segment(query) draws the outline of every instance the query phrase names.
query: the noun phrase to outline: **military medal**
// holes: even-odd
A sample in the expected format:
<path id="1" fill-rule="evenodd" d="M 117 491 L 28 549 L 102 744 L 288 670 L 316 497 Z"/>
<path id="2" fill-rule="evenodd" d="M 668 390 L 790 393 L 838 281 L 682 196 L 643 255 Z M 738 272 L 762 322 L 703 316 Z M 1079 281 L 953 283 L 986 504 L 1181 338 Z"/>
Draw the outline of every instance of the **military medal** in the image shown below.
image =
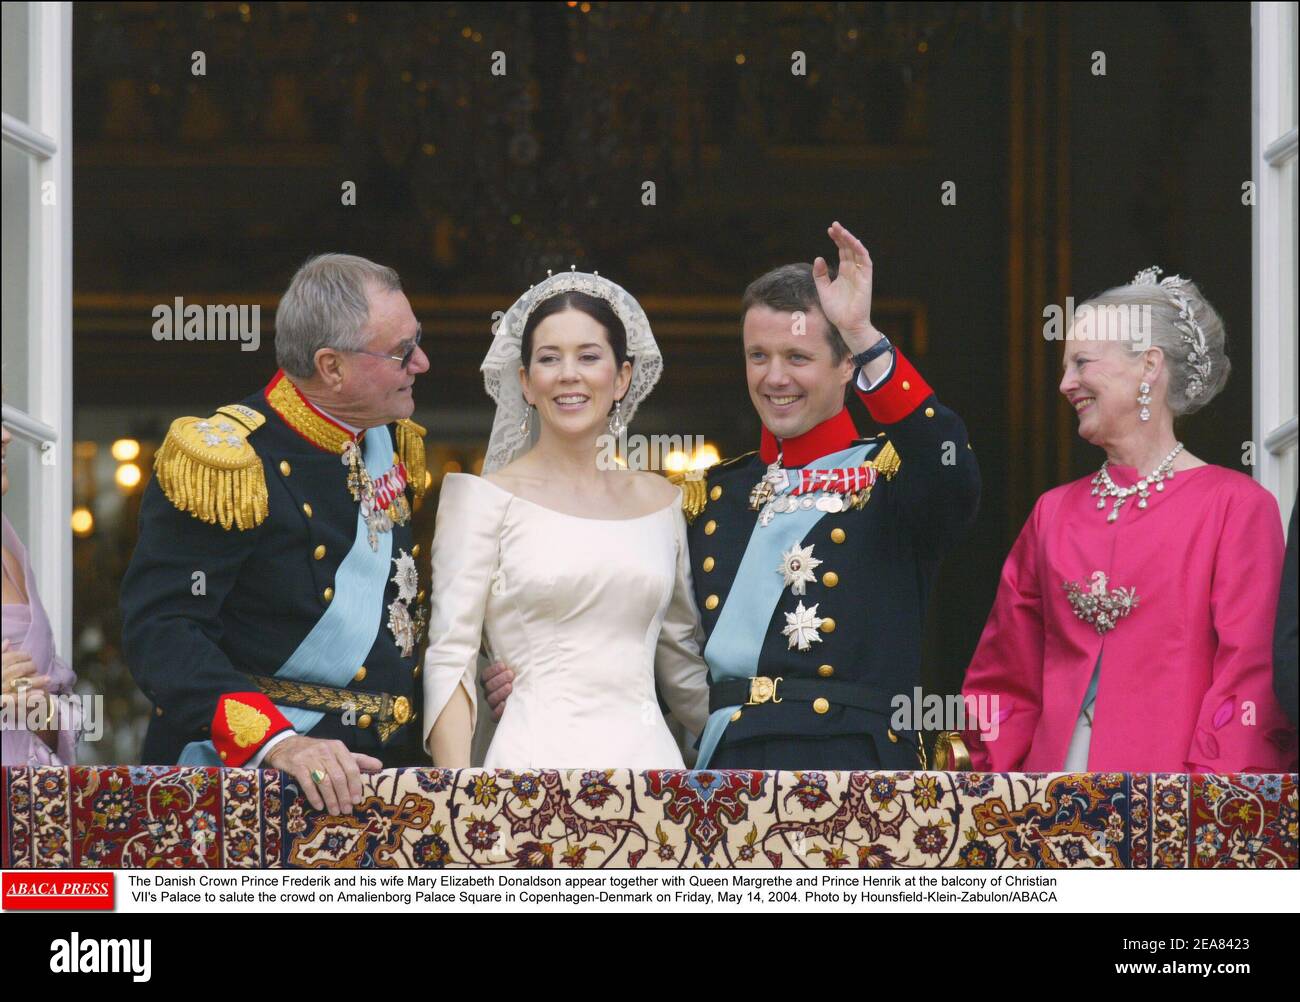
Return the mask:
<path id="1" fill-rule="evenodd" d="M 790 549 L 782 554 L 782 561 L 776 572 L 783 574 L 785 586 L 790 587 L 793 595 L 802 596 L 806 594 L 806 584 L 816 581 L 814 571 L 823 561 L 812 556 L 814 543 L 802 548 L 796 542 Z"/>
<path id="2" fill-rule="evenodd" d="M 394 524 L 403 525 L 410 519 L 410 509 L 405 497 L 407 475 L 403 463 L 396 464 L 376 481 L 370 475 L 364 463 L 358 443 L 355 439 L 346 443 L 341 454 L 341 462 L 348 467 L 347 485 L 352 498 L 360 504 L 361 514 L 367 526 L 367 538 L 372 551 L 378 551 L 378 533 L 391 531 Z"/>
<path id="3" fill-rule="evenodd" d="M 822 642 L 818 630 L 825 621 L 816 615 L 817 603 L 806 610 L 801 600 L 793 613 L 784 613 L 787 623 L 782 632 L 788 639 L 788 648 L 804 651 L 808 650 L 813 642 Z"/>
<path id="4" fill-rule="evenodd" d="M 396 568 L 392 581 L 398 587 L 398 596 L 388 607 L 388 625 L 404 658 L 411 655 L 426 622 L 425 615 L 419 614 L 413 618 L 407 605 L 418 597 L 418 572 L 411 554 L 403 549 L 392 561 Z"/>
<path id="5" fill-rule="evenodd" d="M 766 527 L 777 514 L 816 509 L 824 513 L 839 513 L 849 509 L 859 509 L 867 503 L 878 475 L 877 469 L 871 464 L 853 468 L 786 470 L 780 468 L 781 457 L 779 456 L 751 492 L 750 505 L 752 510 L 760 510 L 759 524 Z"/>

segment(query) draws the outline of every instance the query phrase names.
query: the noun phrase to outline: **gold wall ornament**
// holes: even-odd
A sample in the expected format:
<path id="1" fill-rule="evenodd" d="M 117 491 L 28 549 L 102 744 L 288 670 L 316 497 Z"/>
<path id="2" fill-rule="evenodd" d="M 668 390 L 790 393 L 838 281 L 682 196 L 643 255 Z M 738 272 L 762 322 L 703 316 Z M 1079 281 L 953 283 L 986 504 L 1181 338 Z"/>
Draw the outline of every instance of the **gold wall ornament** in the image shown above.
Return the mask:
<path id="1" fill-rule="evenodd" d="M 1098 634 L 1103 636 L 1117 625 L 1118 620 L 1129 615 L 1139 605 L 1135 588 L 1111 588 L 1106 574 L 1099 570 L 1093 573 L 1086 588 L 1075 582 L 1062 582 L 1069 602 L 1077 618 L 1093 626 Z"/>
<path id="2" fill-rule="evenodd" d="M 244 405 L 230 405 L 219 409 L 211 418 L 181 417 L 173 422 L 154 459 L 155 472 L 162 492 L 174 506 L 209 524 L 219 524 L 227 531 L 233 525 L 242 530 L 259 526 L 268 514 L 268 496 L 263 464 L 246 438 L 265 423 L 265 416 Z"/>

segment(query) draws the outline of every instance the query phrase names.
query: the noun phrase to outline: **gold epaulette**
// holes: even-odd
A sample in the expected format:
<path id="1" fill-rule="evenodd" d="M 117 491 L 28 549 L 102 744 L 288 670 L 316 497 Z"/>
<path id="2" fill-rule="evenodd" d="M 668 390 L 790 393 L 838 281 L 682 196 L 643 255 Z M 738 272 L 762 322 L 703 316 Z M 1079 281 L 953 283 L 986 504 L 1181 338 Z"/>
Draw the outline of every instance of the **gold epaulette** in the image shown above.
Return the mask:
<path id="1" fill-rule="evenodd" d="M 173 421 L 165 439 L 155 456 L 154 464 L 159 486 L 175 507 L 209 524 L 219 524 L 227 530 L 233 525 L 242 530 L 258 526 L 268 515 L 268 494 L 261 460 L 247 439 L 249 435 L 265 423 L 265 415 L 244 405 L 233 404 L 220 408 L 211 418 L 182 417 Z"/>
<path id="2" fill-rule="evenodd" d="M 886 480 L 891 480 L 898 471 L 901 465 L 901 459 L 891 443 L 887 441 L 865 465 L 874 467 L 880 475 L 884 476 Z"/>
<path id="3" fill-rule="evenodd" d="M 402 419 L 397 422 L 397 452 L 407 472 L 407 478 L 417 501 L 421 499 L 425 493 L 428 479 L 424 443 L 426 429 L 410 419 Z"/>
<path id="4" fill-rule="evenodd" d="M 683 501 L 682 508 L 687 522 L 691 524 L 707 504 L 706 470 L 689 470 L 668 475 L 669 482 L 681 488 Z"/>

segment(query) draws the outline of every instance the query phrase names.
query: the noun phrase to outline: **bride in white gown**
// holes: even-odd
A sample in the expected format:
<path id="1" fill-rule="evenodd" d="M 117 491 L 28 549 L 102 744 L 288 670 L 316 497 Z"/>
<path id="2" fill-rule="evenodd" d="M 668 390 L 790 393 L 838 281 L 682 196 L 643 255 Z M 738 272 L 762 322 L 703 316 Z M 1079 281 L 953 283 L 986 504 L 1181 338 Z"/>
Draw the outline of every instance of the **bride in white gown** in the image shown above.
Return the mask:
<path id="1" fill-rule="evenodd" d="M 482 478 L 451 473 L 443 481 L 432 553 L 433 597 L 424 674 L 425 742 L 436 766 L 467 767 L 477 714 L 476 675 L 480 647 L 514 668 L 512 695 L 483 763 L 490 768 L 683 768 L 683 759 L 661 713 L 656 688 L 685 728 L 699 734 L 708 715 L 708 691 L 697 611 L 692 592 L 684 522 L 678 489 L 657 474 L 600 468 L 600 435 L 618 434 L 657 379 L 663 365 L 643 310 L 624 289 L 595 275 L 573 272 L 558 274 L 526 292 L 503 317 L 484 365 L 485 383 L 499 406 Z"/>

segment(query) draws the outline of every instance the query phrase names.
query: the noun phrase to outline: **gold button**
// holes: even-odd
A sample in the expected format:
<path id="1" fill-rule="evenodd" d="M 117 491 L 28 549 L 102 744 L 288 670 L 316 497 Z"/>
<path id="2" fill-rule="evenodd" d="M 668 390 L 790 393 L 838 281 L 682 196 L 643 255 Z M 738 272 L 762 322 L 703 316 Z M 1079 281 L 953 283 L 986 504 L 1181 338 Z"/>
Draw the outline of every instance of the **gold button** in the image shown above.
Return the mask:
<path id="1" fill-rule="evenodd" d="M 731 715 L 730 720 L 733 722 L 738 721 L 742 716 L 742 711 L 738 709 Z"/>
<path id="2" fill-rule="evenodd" d="M 887 732 L 888 739 L 893 743 L 897 743 L 899 739 L 897 735 L 890 728 Z"/>
<path id="3" fill-rule="evenodd" d="M 327 587 L 323 593 L 323 597 L 326 602 L 329 602 L 332 598 L 335 590 L 331 587 Z"/>
<path id="4" fill-rule="evenodd" d="M 354 676 L 354 681 L 359 682 L 363 681 L 367 675 L 367 669 L 363 664 L 357 671 Z"/>
<path id="5" fill-rule="evenodd" d="M 417 542 L 412 548 L 411 552 L 413 557 L 418 557 L 420 553 L 420 546 Z"/>
<path id="6" fill-rule="evenodd" d="M 703 572 L 711 572 L 715 565 L 715 559 L 711 556 L 704 558 L 702 565 Z"/>
<path id="7" fill-rule="evenodd" d="M 910 382 L 905 379 L 902 383 L 902 389 L 906 391 L 910 389 Z"/>
<path id="8" fill-rule="evenodd" d="M 714 501 L 718 500 L 722 494 L 722 487 L 715 485 L 710 492 L 710 498 Z"/>
<path id="9" fill-rule="evenodd" d="M 315 559 L 318 560 L 322 559 L 326 554 L 326 547 L 322 544 L 316 547 L 313 554 Z"/>
<path id="10" fill-rule="evenodd" d="M 422 665 L 416 664 L 413 670 L 413 676 L 418 678 L 421 672 Z"/>
<path id="11" fill-rule="evenodd" d="M 372 718 L 370 714 L 366 713 L 361 715 L 356 722 L 359 728 L 364 729 L 369 727 L 372 721 Z"/>
<path id="12" fill-rule="evenodd" d="M 845 541 L 846 535 L 843 529 L 838 527 L 833 529 L 830 535 L 833 542 L 837 543 L 842 543 Z"/>
<path id="13" fill-rule="evenodd" d="M 309 518 L 313 516 L 313 511 L 312 506 L 308 503 L 303 503 L 302 508 L 304 512 Z"/>
<path id="14" fill-rule="evenodd" d="M 836 624 L 834 619 L 829 617 L 822 620 L 819 629 L 824 633 L 830 633 L 835 631 Z"/>
<path id="15" fill-rule="evenodd" d="M 716 609 L 719 603 L 719 599 L 717 595 L 710 595 L 706 598 L 705 605 L 706 609 L 711 610 Z"/>
<path id="16" fill-rule="evenodd" d="M 219 755 L 220 758 L 223 762 L 227 760 L 228 754 L 226 751 L 221 751 Z"/>
<path id="17" fill-rule="evenodd" d="M 818 670 L 818 674 L 822 677 L 827 678 L 832 676 L 834 672 L 834 667 L 828 664 L 822 664 Z"/>
<path id="18" fill-rule="evenodd" d="M 839 578 L 837 573 L 831 571 L 824 574 L 822 579 L 822 583 L 825 587 L 832 588 L 837 586 L 839 582 Z"/>
<path id="19" fill-rule="evenodd" d="M 824 714 L 828 712 L 830 707 L 828 700 L 823 697 L 819 697 L 812 704 L 815 712 L 819 714 Z"/>
<path id="20" fill-rule="evenodd" d="M 704 530 L 706 535 L 712 535 L 716 531 L 717 525 L 716 521 L 711 520 L 706 523 Z"/>
<path id="21" fill-rule="evenodd" d="M 288 461 L 282 460 L 279 465 L 279 468 L 282 475 L 286 477 L 290 475 L 291 471 L 291 466 Z"/>
<path id="22" fill-rule="evenodd" d="M 422 604 L 425 600 L 426 596 L 426 591 L 422 589 L 417 593 L 417 602 Z"/>
<path id="23" fill-rule="evenodd" d="M 932 407 L 927 407 L 925 411 L 925 415 L 927 418 L 931 418 L 934 416 L 935 412 Z"/>
<path id="24" fill-rule="evenodd" d="M 163 711 L 162 707 L 158 706 L 159 707 L 155 707 L 155 715 L 159 717 L 163 716 Z"/>
<path id="25" fill-rule="evenodd" d="M 414 719 L 410 702 L 405 696 L 400 696 L 393 702 L 393 718 L 399 725 L 403 725 Z"/>

